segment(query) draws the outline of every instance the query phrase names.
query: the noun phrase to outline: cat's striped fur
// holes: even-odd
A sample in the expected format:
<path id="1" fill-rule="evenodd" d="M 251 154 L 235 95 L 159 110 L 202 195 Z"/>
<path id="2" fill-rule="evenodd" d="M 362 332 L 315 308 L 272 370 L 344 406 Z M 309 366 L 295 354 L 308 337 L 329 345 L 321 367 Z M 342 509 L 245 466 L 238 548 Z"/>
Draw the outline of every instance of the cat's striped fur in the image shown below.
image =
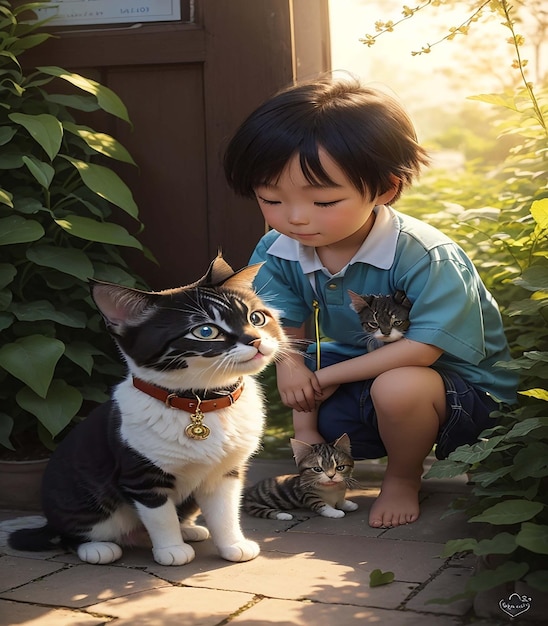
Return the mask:
<path id="1" fill-rule="evenodd" d="M 297 509 L 309 509 L 326 517 L 336 518 L 343 517 L 346 511 L 353 511 L 358 508 L 357 504 L 345 498 L 346 490 L 355 484 L 352 474 L 354 466 L 348 437 L 345 433 L 333 443 L 323 443 L 309 444 L 291 438 L 291 444 L 299 474 L 266 478 L 244 491 L 244 509 L 248 514 L 258 517 L 282 520 L 290 520 L 294 516 L 286 511 Z"/>
<path id="2" fill-rule="evenodd" d="M 48 463 L 43 485 L 43 510 L 48 523 L 40 529 L 23 529 L 10 534 L 10 546 L 24 550 L 48 550 L 58 541 L 76 550 L 81 560 L 91 563 L 109 563 L 121 557 L 123 545 L 131 544 L 138 535 L 149 534 L 154 560 L 163 565 L 182 565 L 194 559 L 194 549 L 184 541 L 198 541 L 211 536 L 221 556 L 229 561 L 246 561 L 259 555 L 259 545 L 243 537 L 239 517 L 244 468 L 249 458 L 258 448 L 263 429 L 263 400 L 254 376 L 284 351 L 285 339 L 274 312 L 250 288 L 259 266 L 248 267 L 235 273 L 219 255 L 203 278 L 188 286 L 160 292 L 145 292 L 107 283 L 93 282 L 92 295 L 129 368 L 128 377 L 115 388 L 112 400 L 89 415 L 61 443 Z M 214 407 L 237 389 L 242 393 L 232 405 L 204 413 L 204 423 L 211 433 L 204 439 L 190 438 L 187 428 L 194 423 L 192 411 L 176 409 L 133 386 L 133 376 L 188 401 L 211 399 Z M 208 527 L 193 524 L 199 507 Z"/>

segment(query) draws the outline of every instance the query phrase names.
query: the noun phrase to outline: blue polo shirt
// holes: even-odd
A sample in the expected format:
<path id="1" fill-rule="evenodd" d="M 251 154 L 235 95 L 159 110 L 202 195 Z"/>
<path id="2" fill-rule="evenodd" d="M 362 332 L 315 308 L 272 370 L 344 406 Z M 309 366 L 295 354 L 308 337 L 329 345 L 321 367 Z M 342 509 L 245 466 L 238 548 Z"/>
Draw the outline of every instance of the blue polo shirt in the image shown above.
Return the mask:
<path id="1" fill-rule="evenodd" d="M 314 248 L 302 245 L 272 229 L 260 240 L 249 263 L 265 262 L 255 280 L 256 291 L 271 306 L 280 311 L 283 325 L 298 328 L 312 315 L 314 300 L 318 303 L 322 335 L 330 338 L 330 342 L 322 342 L 322 351 L 333 351 L 350 358 L 363 354 L 363 332 L 357 315 L 350 307 L 349 289 L 360 294 L 392 294 L 397 290 L 403 290 L 411 302 L 410 326 L 405 336 L 412 340 L 437 346 L 445 352 L 432 367 L 455 371 L 472 385 L 488 393 L 498 401 L 513 404 L 516 400 L 517 377 L 515 373 L 496 366 L 496 362 L 511 360 L 498 306 L 484 285 L 473 264 L 461 248 L 437 229 L 416 219 L 400 213 L 387 206 L 378 206 L 373 227 L 363 244 L 345 268 L 333 275 L 322 264 Z"/>

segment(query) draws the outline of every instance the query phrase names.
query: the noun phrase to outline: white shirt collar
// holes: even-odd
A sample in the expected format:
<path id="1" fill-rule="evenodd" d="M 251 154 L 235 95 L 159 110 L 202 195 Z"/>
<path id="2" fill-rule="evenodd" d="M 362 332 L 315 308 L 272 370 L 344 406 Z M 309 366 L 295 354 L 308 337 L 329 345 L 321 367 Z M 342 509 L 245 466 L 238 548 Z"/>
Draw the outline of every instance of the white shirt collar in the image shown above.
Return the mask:
<path id="1" fill-rule="evenodd" d="M 395 256 L 397 241 L 399 234 L 399 226 L 397 218 L 394 212 L 389 206 L 381 205 L 374 208 L 376 218 L 371 230 L 365 240 L 349 263 L 363 263 L 375 266 L 381 269 L 388 269 L 392 266 Z M 266 252 L 271 255 L 292 261 L 298 261 L 304 273 L 309 274 L 319 270 L 326 272 L 314 248 L 309 246 L 304 246 L 295 240 L 281 234 Z"/>

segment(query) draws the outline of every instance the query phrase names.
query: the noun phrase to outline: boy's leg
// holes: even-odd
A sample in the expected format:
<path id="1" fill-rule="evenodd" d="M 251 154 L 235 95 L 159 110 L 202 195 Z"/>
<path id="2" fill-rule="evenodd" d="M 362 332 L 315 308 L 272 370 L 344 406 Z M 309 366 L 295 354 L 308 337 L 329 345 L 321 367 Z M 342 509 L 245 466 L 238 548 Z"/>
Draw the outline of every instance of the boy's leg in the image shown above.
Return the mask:
<path id="1" fill-rule="evenodd" d="M 370 510 L 369 522 L 372 527 L 395 526 L 413 522 L 419 517 L 419 504 L 418 499 L 424 460 L 435 443 L 440 427 L 446 421 L 446 394 L 443 380 L 435 370 L 427 367 L 403 367 L 380 374 L 371 385 L 371 396 L 377 416 L 379 432 L 387 452 L 388 462 L 380 494 Z"/>

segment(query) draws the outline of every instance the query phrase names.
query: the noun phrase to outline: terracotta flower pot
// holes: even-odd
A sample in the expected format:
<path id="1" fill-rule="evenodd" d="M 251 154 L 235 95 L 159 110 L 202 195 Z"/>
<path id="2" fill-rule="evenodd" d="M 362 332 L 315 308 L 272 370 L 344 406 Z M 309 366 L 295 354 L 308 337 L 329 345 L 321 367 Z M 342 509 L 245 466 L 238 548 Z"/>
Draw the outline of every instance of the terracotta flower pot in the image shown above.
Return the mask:
<path id="1" fill-rule="evenodd" d="M 48 459 L 29 461 L 10 461 L 0 460 L 0 508 L 7 509 L 40 511 L 41 507 L 41 486 L 42 478 Z"/>

